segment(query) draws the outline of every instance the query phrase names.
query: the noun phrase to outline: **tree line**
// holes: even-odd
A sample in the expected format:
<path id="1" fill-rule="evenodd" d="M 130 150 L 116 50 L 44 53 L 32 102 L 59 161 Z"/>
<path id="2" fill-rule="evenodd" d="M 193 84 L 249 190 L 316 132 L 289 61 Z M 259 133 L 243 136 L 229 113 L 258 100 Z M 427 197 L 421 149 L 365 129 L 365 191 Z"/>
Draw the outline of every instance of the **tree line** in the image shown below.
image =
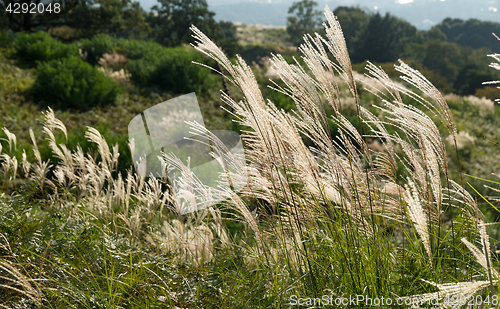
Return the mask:
<path id="1" fill-rule="evenodd" d="M 466 21 L 459 19 L 447 18 L 427 31 L 418 30 L 408 22 L 388 13 L 384 14 L 368 12 L 358 7 L 339 6 L 334 11 L 342 28 L 352 63 L 363 63 L 367 60 L 379 64 L 392 63 L 400 59 L 410 62 L 415 67 L 420 70 L 439 88 L 444 92 L 453 92 L 463 95 L 475 94 L 481 88 L 480 94 L 487 95 L 492 91 L 494 87 L 483 87 L 482 82 L 489 80 L 498 80 L 498 73 L 488 68 L 490 61 L 487 55 L 499 50 L 500 43 L 491 33 L 500 33 L 500 23 L 470 19 Z M 316 9 L 318 2 L 311 0 L 305 0 L 294 3 L 290 8 L 287 24 L 287 32 L 295 44 L 301 44 L 304 34 L 324 33 L 322 26 L 324 20 L 322 12 Z"/>
<path id="2" fill-rule="evenodd" d="M 498 79 L 493 70 L 488 69 L 489 59 L 485 56 L 498 48 L 499 42 L 491 35 L 492 31 L 500 34 L 500 23 L 480 21 L 475 19 L 465 20 L 447 18 L 427 31 L 421 31 L 406 21 L 388 13 L 384 15 L 366 11 L 358 7 L 339 6 L 334 11 L 342 27 L 352 63 L 362 63 L 368 60 L 377 63 L 388 63 L 403 59 L 410 62 L 423 73 L 444 92 L 455 92 L 462 95 L 474 94 L 478 88 L 482 88 L 481 81 Z M 21 9 L 32 4 L 38 5 L 42 0 L 5 0 L 0 3 L 0 28 L 8 28 L 15 32 L 49 31 L 52 35 L 62 40 L 71 41 L 92 37 L 98 34 L 106 34 L 118 37 L 151 39 L 167 47 L 174 47 L 192 41 L 189 25 L 194 24 L 220 46 L 230 56 L 244 52 L 238 44 L 236 36 L 236 27 L 230 22 L 216 22 L 214 18 L 215 13 L 209 10 L 206 0 L 159 0 L 149 13 L 144 11 L 137 1 L 129 0 L 52 0 L 52 4 L 59 3 L 60 13 L 48 12 L 39 13 Z M 317 32 L 324 35 L 322 26 L 324 19 L 323 13 L 318 8 L 318 2 L 311 0 L 302 0 L 292 4 L 288 11 L 287 30 L 290 42 L 296 45 L 301 44 L 304 34 Z M 21 8 L 17 15 L 11 12 L 16 4 Z"/>
<path id="3" fill-rule="evenodd" d="M 52 35 L 64 40 L 68 38 L 72 41 L 84 38 L 90 38 L 98 34 L 106 34 L 120 37 L 149 38 L 167 47 L 174 47 L 191 41 L 189 26 L 194 24 L 226 50 L 228 54 L 237 52 L 236 30 L 232 23 L 226 22 L 216 22 L 213 18 L 215 14 L 209 10 L 206 0 L 159 0 L 150 12 L 146 12 L 137 1 L 127 0 L 52 0 L 52 4 L 59 4 L 61 12 L 57 13 L 47 11 L 39 13 L 37 8 L 33 10 L 23 10 L 22 6 L 27 7 L 32 3 L 36 5 L 40 4 L 40 0 L 3 0 L 0 4 L 0 28 L 8 28 L 15 32 L 49 31 Z M 12 12 L 16 6 L 21 7 L 16 14 Z M 62 27 L 63 31 L 56 31 Z"/>

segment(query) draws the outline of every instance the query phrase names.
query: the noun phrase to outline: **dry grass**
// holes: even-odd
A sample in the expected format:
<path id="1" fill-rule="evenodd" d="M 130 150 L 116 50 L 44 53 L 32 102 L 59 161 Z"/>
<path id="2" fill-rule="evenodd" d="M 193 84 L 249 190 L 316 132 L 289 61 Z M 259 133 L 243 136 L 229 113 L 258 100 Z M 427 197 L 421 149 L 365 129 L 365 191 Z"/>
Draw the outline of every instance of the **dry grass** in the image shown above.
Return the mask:
<path id="1" fill-rule="evenodd" d="M 473 144 L 475 140 L 468 132 L 460 131 L 457 135 L 456 137 L 457 149 L 463 149 L 466 145 L 471 144 Z M 451 145 L 455 144 L 454 143 L 453 136 L 449 135 L 446 139 L 446 141 Z"/>
<path id="2" fill-rule="evenodd" d="M 31 300 L 41 307 L 42 303 L 42 294 L 37 283 L 30 279 L 20 271 L 16 266 L 9 258 L 12 258 L 12 256 L 7 257 L 3 256 L 0 259 L 0 288 L 2 288 L 17 292 Z M 4 235 L 0 233 L 0 249 L 5 251 L 12 255 L 13 253 L 9 243 Z M 0 302 L 0 307 L 5 308 L 9 308 L 1 303 Z"/>
<path id="3" fill-rule="evenodd" d="M 261 43 L 262 44 L 269 44 L 278 45 L 290 48 L 294 48 L 288 40 L 288 35 L 285 28 L 286 27 L 257 26 L 259 25 L 236 25 L 237 35 L 238 41 L 241 45 Z"/>
<path id="4" fill-rule="evenodd" d="M 123 68 L 118 71 L 113 71 L 113 70 L 106 67 L 98 67 L 99 71 L 110 77 L 115 81 L 121 83 L 128 83 L 130 82 L 131 74 L 125 71 Z"/>
<path id="5" fill-rule="evenodd" d="M 476 106 L 487 111 L 491 111 L 490 112 L 494 110 L 494 102 L 491 100 L 484 97 L 480 98 L 470 95 L 471 96 L 467 96 L 466 99 L 471 105 Z"/>

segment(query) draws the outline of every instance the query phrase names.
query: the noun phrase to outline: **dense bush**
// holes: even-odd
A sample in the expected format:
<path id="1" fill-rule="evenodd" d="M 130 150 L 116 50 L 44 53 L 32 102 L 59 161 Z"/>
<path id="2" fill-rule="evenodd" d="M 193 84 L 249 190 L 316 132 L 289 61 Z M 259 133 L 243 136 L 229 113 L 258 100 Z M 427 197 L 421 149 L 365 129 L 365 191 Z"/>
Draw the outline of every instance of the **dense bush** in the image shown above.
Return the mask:
<path id="1" fill-rule="evenodd" d="M 125 53 L 128 59 L 135 60 L 145 58 L 145 57 L 150 59 L 155 57 L 157 55 L 161 54 L 166 48 L 157 43 L 152 41 L 136 40 L 124 40 L 120 45 L 120 49 Z"/>
<path id="2" fill-rule="evenodd" d="M 127 68 L 132 75 L 133 82 L 144 87 L 156 87 L 163 91 L 169 91 L 174 93 L 205 92 L 213 88 L 215 76 L 211 75 L 209 70 L 191 62 L 204 63 L 204 58 L 194 51 L 188 50 L 182 47 L 177 48 L 163 48 L 158 54 L 154 53 L 146 53 L 142 59 L 130 60 Z"/>
<path id="3" fill-rule="evenodd" d="M 86 56 L 86 61 L 93 65 L 97 65 L 101 57 L 106 53 L 114 51 L 125 54 L 128 59 L 141 59 L 147 57 L 152 58 L 156 55 L 160 54 L 165 48 L 156 42 L 130 39 L 130 40 L 114 38 L 106 34 L 100 34 L 88 39 L 84 39 L 77 42 L 76 44 Z"/>
<path id="4" fill-rule="evenodd" d="M 76 44 L 83 54 L 86 54 L 86 61 L 93 65 L 99 64 L 98 63 L 103 54 L 108 52 L 116 48 L 119 44 L 120 40 L 112 37 L 106 34 L 99 34 L 89 39 L 84 39 L 77 42 Z"/>
<path id="5" fill-rule="evenodd" d="M 15 37 L 13 32 L 11 31 L 4 31 L 0 30 L 0 47 L 6 47 L 8 46 L 14 41 Z"/>
<path id="6" fill-rule="evenodd" d="M 15 41 L 15 54 L 17 58 L 31 66 L 33 66 L 39 61 L 49 61 L 68 57 L 74 55 L 78 55 L 78 48 L 72 44 L 65 44 L 56 39 L 51 37 L 49 33 L 40 31 L 33 33 L 20 33 L 18 37 Z"/>
<path id="7" fill-rule="evenodd" d="M 454 83 L 454 87 L 459 95 L 470 95 L 475 93 L 477 88 L 478 89 L 483 87 L 482 83 L 486 81 L 492 80 L 496 80 L 497 76 L 496 72 L 486 70 L 482 67 L 478 65 L 472 64 L 468 64 L 460 70 L 458 75 Z"/>
<path id="8" fill-rule="evenodd" d="M 248 44 L 241 48 L 241 56 L 246 62 L 250 64 L 255 61 L 256 62 L 258 62 L 262 60 L 262 58 L 267 57 L 272 53 L 278 54 L 276 46 L 261 44 Z"/>
<path id="9" fill-rule="evenodd" d="M 490 33 L 500 33 L 500 23 L 489 21 L 482 21 L 474 18 L 466 20 L 447 18 L 432 28 L 441 30 L 446 36 L 448 41 L 460 44 L 460 45 L 467 46 L 474 48 L 488 47 L 492 50 L 498 50 L 498 43 Z"/>
<path id="10" fill-rule="evenodd" d="M 154 55 L 162 52 L 165 48 L 156 42 L 150 41 L 138 40 L 128 39 L 130 40 L 114 38 L 106 34 L 100 34 L 88 39 L 84 39 L 77 42 L 76 45 L 80 48 L 82 52 L 87 54 L 86 61 L 93 65 L 98 64 L 99 60 L 105 53 L 109 53 L 112 51 L 116 51 L 125 54 L 128 59 L 140 59 L 146 57 L 154 57 Z"/>
<path id="11" fill-rule="evenodd" d="M 70 108 L 82 110 L 88 109 L 98 105 L 105 105 L 113 103 L 120 90 L 119 86 L 110 78 L 104 75 L 95 68 L 78 57 L 71 57 L 63 59 L 47 62 L 39 64 L 37 69 L 38 75 L 32 90 L 35 99 L 45 104 L 55 108 L 64 109 Z"/>
<path id="12" fill-rule="evenodd" d="M 204 63 L 204 58 L 194 51 L 182 47 L 170 48 L 166 48 L 155 42 L 150 41 L 117 39 L 106 35 L 96 35 L 92 39 L 80 40 L 77 45 L 86 56 L 86 61 L 93 65 L 98 64 L 100 58 L 106 53 L 117 52 L 126 56 L 128 62 L 125 68 L 132 76 L 132 80 L 137 86 L 152 88 L 156 88 L 161 92 L 172 92 L 178 94 L 192 92 L 204 92 L 212 88 L 214 79 L 209 70 L 191 62 L 193 61 Z"/>
<path id="13" fill-rule="evenodd" d="M 500 90 L 493 86 L 485 86 L 485 87 L 477 89 L 474 95 L 479 98 L 484 97 L 491 100 L 499 99 L 500 97 Z"/>

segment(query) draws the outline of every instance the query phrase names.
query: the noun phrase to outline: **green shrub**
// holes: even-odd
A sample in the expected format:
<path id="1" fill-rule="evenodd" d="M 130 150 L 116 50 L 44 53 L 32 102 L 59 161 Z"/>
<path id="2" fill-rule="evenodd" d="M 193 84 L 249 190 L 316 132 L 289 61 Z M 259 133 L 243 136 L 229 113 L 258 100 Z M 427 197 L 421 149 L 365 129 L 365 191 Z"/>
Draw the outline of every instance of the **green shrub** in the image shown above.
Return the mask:
<path id="1" fill-rule="evenodd" d="M 93 65 L 98 64 L 100 58 L 106 53 L 114 49 L 119 45 L 122 40 L 114 38 L 106 34 L 99 34 L 89 39 L 84 39 L 77 42 L 76 46 L 81 49 L 82 53 L 87 54 L 86 61 Z"/>
<path id="2" fill-rule="evenodd" d="M 277 48 L 276 46 L 260 44 L 248 44 L 244 46 L 243 45 L 241 52 L 241 57 L 249 64 L 253 63 L 254 62 L 260 62 L 264 57 L 268 57 L 272 53 L 277 54 Z"/>
<path id="3" fill-rule="evenodd" d="M 215 77 L 207 69 L 192 63 L 194 61 L 202 63 L 207 61 L 197 52 L 180 47 L 174 48 L 166 48 L 155 42 L 150 41 L 117 39 L 105 34 L 99 34 L 90 39 L 80 40 L 76 45 L 81 49 L 82 53 L 87 54 L 86 60 L 89 64 L 94 65 L 98 64 L 100 58 L 106 53 L 114 51 L 125 55 L 128 61 L 125 69 L 131 73 L 133 83 L 141 87 L 156 88 L 161 92 L 169 92 L 180 94 L 191 92 L 204 92 L 212 88 Z"/>
<path id="4" fill-rule="evenodd" d="M 68 57 L 74 55 L 78 55 L 78 50 L 76 46 L 72 44 L 65 44 L 52 37 L 46 32 L 39 31 L 34 33 L 20 33 L 18 37 L 15 41 L 15 54 L 17 58 L 31 66 L 33 66 L 39 61 L 44 62 Z"/>
<path id="5" fill-rule="evenodd" d="M 15 39 L 15 35 L 11 30 L 7 31 L 3 30 L 4 31 L 0 30 L 0 47 L 9 47 Z"/>
<path id="6" fill-rule="evenodd" d="M 127 68 L 132 75 L 132 81 L 138 85 L 145 87 L 157 87 L 162 91 L 166 91 L 175 93 L 204 92 L 208 91 L 213 85 L 215 80 L 215 76 L 211 75 L 209 70 L 191 62 L 193 61 L 203 63 L 204 58 L 194 51 L 188 50 L 182 47 L 176 48 L 164 48 L 158 51 L 158 54 L 145 54 L 143 58 L 129 61 Z"/>
<path id="7" fill-rule="evenodd" d="M 119 86 L 110 77 L 106 76 L 95 68 L 78 57 L 71 57 L 44 63 L 40 63 L 37 69 L 38 75 L 33 88 L 33 94 L 35 99 L 54 108 L 65 109 L 69 108 L 83 110 L 91 108 L 98 105 L 105 105 L 113 103 L 120 90 Z"/>
<path id="8" fill-rule="evenodd" d="M 134 60 L 146 58 L 150 59 L 161 53 L 165 48 L 156 42 L 140 40 L 126 39 L 121 39 L 114 38 L 106 34 L 99 34 L 89 39 L 84 39 L 77 42 L 76 45 L 80 48 L 82 52 L 87 54 L 86 61 L 93 65 L 97 65 L 103 54 L 108 53 L 114 50 L 118 52 L 126 55 L 128 59 L 134 59 Z"/>
<path id="9" fill-rule="evenodd" d="M 150 59 L 155 58 L 155 55 L 161 54 L 166 48 L 157 43 L 152 41 L 136 40 L 124 40 L 123 44 L 119 46 L 121 47 L 129 60 L 136 60 L 146 58 Z"/>
<path id="10" fill-rule="evenodd" d="M 500 98 L 500 91 L 497 87 L 493 86 L 487 86 L 480 88 L 476 89 L 474 96 L 481 98 L 482 97 L 486 97 L 487 99 L 494 100 Z"/>

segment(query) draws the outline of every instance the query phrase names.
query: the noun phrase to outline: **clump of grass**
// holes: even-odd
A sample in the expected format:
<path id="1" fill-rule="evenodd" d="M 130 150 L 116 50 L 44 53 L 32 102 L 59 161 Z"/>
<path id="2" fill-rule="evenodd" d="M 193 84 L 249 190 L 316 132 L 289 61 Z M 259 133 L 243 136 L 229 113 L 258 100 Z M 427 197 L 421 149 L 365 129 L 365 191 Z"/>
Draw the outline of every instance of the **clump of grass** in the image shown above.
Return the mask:
<path id="1" fill-rule="evenodd" d="M 0 257 L 0 291 L 2 291 L 2 303 L 0 306 L 7 308 L 5 305 L 14 304 L 12 293 L 17 293 L 25 297 L 26 303 L 31 302 L 41 307 L 42 303 L 42 293 L 39 288 L 37 283 L 35 282 L 20 271 L 12 260 L 13 251 L 6 237 L 0 233 L 0 253 L 3 253 Z"/>
<path id="2" fill-rule="evenodd" d="M 439 91 L 421 74 L 401 61 L 395 68 L 409 87 L 393 82 L 383 70 L 369 63 L 367 67 L 370 83 L 360 80 L 383 104 L 377 108 L 386 115 L 382 120 L 360 104 L 357 86 L 340 25 L 327 8 L 326 38 L 305 36 L 305 43 L 299 47 L 305 65 L 287 63 L 280 55 L 272 56 L 271 66 L 286 85 L 275 89 L 293 98 L 297 110 L 291 113 L 276 109 L 272 101 L 263 99 L 250 69 L 240 57 L 235 65 L 202 33 L 194 27 L 195 48 L 216 60 L 227 74 L 226 78 L 241 90 L 245 98 L 238 103 L 222 93 L 222 98 L 239 118 L 240 125 L 247 128 L 243 137 L 246 142 L 249 165 L 249 186 L 244 195 L 260 199 L 273 207 L 271 235 L 279 235 L 271 242 L 262 231 L 256 234 L 256 245 L 266 258 L 266 269 L 287 269 L 287 278 L 299 277 L 301 284 L 282 283 L 278 288 L 301 295 L 316 295 L 327 288 L 343 295 L 364 293 L 379 296 L 397 292 L 390 287 L 400 280 L 399 274 L 390 274 L 380 265 L 405 264 L 405 256 L 418 256 L 420 265 L 432 270 L 427 280 L 435 282 L 451 281 L 450 286 L 458 286 L 469 276 L 457 272 L 469 263 L 466 250 L 459 242 L 461 235 L 470 237 L 476 230 L 463 222 L 457 223 L 456 213 L 467 214 L 466 222 L 474 222 L 479 215 L 476 204 L 451 180 L 446 150 L 438 127 L 424 111 L 436 116 L 447 130 L 457 150 L 457 132 L 449 107 Z M 342 114 L 339 107 L 346 98 L 340 90 L 339 83 L 346 85 L 356 105 L 358 123 L 351 123 Z M 370 149 L 365 140 L 370 137 L 381 140 L 383 150 Z M 320 270 L 328 269 L 343 278 L 329 281 Z M 338 134 L 333 140 L 328 129 L 328 119 L 338 126 Z M 301 134 L 313 142 L 313 147 L 305 147 Z M 393 260 L 392 251 L 403 252 L 401 260 Z M 391 195 L 384 191 L 387 185 L 397 188 Z M 325 263 L 324 255 L 338 257 Z M 241 209 L 240 205 L 229 201 L 233 209 Z M 387 226 L 393 230 L 392 235 L 384 234 Z M 395 241 L 403 235 L 402 247 Z M 327 114 L 325 105 L 329 106 L 334 113 Z M 405 170 L 396 171 L 402 161 Z M 443 291 L 444 286 L 432 284 Z M 453 219 L 445 221 L 445 214 Z M 412 104 L 405 103 L 404 99 L 411 100 Z M 484 270 L 492 271 L 490 264 Z M 326 53 L 331 52 L 335 61 Z M 389 133 L 389 127 L 397 129 Z"/>

